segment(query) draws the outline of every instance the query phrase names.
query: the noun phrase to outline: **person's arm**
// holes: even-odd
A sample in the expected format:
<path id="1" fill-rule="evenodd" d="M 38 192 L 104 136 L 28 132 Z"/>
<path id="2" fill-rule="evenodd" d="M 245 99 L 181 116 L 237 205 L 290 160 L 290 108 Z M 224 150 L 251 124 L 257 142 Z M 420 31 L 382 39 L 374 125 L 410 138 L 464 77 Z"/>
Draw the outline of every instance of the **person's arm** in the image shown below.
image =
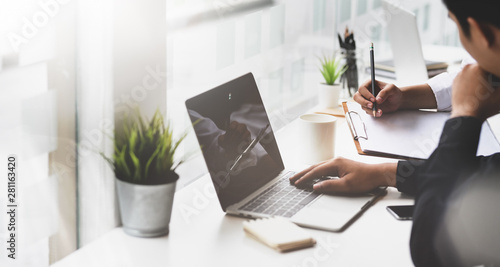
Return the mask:
<path id="1" fill-rule="evenodd" d="M 462 70 L 466 65 L 471 64 L 475 64 L 476 62 L 468 53 L 464 58 L 459 69 L 452 71 L 448 71 L 440 74 L 428 80 L 427 83 L 431 88 L 435 96 L 438 111 L 451 111 L 452 93 L 452 85 L 455 78 Z"/>
<path id="2" fill-rule="evenodd" d="M 447 206 L 447 200 L 453 189 L 459 181 L 462 181 L 478 168 L 479 160 L 476 154 L 482 123 L 482 121 L 473 117 L 458 117 L 447 120 L 438 146 L 431 156 L 422 167 L 420 174 L 416 182 L 417 191 L 413 219 L 413 225 L 411 234 L 410 247 L 412 258 L 416 266 L 440 266 L 438 252 L 434 244 L 434 239 L 437 230 Z"/>
<path id="3" fill-rule="evenodd" d="M 437 106 L 436 99 L 432 89 L 427 83 L 422 84 L 404 87 L 401 88 L 402 94 L 402 99 L 400 109 L 435 109 Z M 383 101 L 383 92 L 380 93 L 382 99 L 379 101 Z M 377 97 L 377 103 L 379 100 Z"/>
<path id="4" fill-rule="evenodd" d="M 445 72 L 431 78 L 424 84 L 410 86 L 398 88 L 396 85 L 377 81 L 376 93 L 382 98 L 376 100 L 371 93 L 371 80 L 366 81 L 359 87 L 358 92 L 354 95 L 353 99 L 361 105 L 368 114 L 372 114 L 372 110 L 373 102 L 377 101 L 379 109 L 376 114 L 377 117 L 382 116 L 382 113 L 393 112 L 400 109 L 436 109 L 439 111 L 451 111 L 451 92 L 452 84 L 455 78 L 462 70 L 467 65 L 477 63 L 469 54 L 462 61 L 460 69 L 452 72 Z"/>
<path id="5" fill-rule="evenodd" d="M 414 196 L 416 194 L 417 188 L 416 186 L 417 180 L 422 170 L 422 167 L 425 162 L 424 160 L 410 160 L 406 161 L 399 161 L 397 166 L 396 179 L 396 187 L 398 191 L 406 194 Z"/>
<path id="6" fill-rule="evenodd" d="M 458 186 L 468 179 L 474 172 L 478 171 L 481 163 L 489 159 L 476 156 L 482 124 L 489 117 L 500 112 L 500 88 L 492 88 L 486 78 L 486 73 L 477 65 L 467 65 L 457 76 L 453 84 L 452 101 L 453 108 L 451 118 L 446 122 L 437 148 L 423 166 L 417 182 L 417 195 L 416 195 L 410 244 L 412 258 L 416 266 L 432 266 L 441 265 L 438 254 L 439 250 L 435 247 L 434 238 L 439 225 L 446 210 L 448 198 L 453 191 L 454 187 Z"/>
<path id="7" fill-rule="evenodd" d="M 416 191 L 416 180 L 420 172 L 423 160 L 399 161 L 398 163 L 368 164 L 358 162 L 342 158 L 338 158 L 320 163 L 310 167 L 298 173 L 289 179 L 291 183 L 299 186 L 308 181 L 324 176 L 337 176 L 341 179 L 323 181 L 315 185 L 313 189 L 318 192 L 332 192 L 353 193 L 368 192 L 380 186 L 388 186 L 395 187 L 401 192 L 410 195 L 415 195 Z"/>
<path id="8" fill-rule="evenodd" d="M 290 178 L 290 183 L 300 186 L 308 181 L 324 176 L 337 176 L 341 179 L 335 179 L 323 181 L 318 183 L 313 186 L 314 190 L 321 193 L 335 192 L 348 193 L 357 193 L 368 192 L 380 186 L 396 186 L 396 175 L 397 163 L 367 164 L 339 157 L 337 158 L 314 165 L 298 173 Z"/>

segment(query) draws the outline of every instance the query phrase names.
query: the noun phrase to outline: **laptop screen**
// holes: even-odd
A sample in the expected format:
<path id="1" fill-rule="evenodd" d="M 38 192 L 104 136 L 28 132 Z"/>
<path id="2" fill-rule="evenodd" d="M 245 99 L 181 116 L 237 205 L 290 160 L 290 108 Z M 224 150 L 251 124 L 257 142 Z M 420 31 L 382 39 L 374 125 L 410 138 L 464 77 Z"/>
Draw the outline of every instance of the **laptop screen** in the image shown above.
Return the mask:
<path id="1" fill-rule="evenodd" d="M 187 100 L 186 106 L 212 180 L 222 207 L 225 212 L 227 207 L 240 201 L 277 176 L 284 168 L 280 153 L 266 112 L 252 73 L 249 73 Z"/>

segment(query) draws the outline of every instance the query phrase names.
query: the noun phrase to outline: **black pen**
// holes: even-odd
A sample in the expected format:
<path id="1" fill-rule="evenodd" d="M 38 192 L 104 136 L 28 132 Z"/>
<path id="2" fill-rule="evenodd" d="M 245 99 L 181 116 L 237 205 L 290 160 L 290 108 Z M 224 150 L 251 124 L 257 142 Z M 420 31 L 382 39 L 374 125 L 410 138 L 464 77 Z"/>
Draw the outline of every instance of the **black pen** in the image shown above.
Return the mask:
<path id="1" fill-rule="evenodd" d="M 375 77 L 374 58 L 374 54 L 373 43 L 371 43 L 370 49 L 370 53 L 371 71 L 371 80 L 372 94 L 375 98 Z M 373 115 L 375 118 L 377 109 L 376 99 L 375 102 L 374 101 L 372 109 L 373 111 Z"/>

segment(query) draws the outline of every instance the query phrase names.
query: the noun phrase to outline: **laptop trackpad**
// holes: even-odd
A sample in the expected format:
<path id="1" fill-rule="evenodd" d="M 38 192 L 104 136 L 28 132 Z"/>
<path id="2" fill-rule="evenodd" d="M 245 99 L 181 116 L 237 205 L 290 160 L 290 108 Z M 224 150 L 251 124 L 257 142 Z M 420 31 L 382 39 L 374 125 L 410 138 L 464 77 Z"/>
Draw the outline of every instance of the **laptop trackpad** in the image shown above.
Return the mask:
<path id="1" fill-rule="evenodd" d="M 322 195 L 310 205 L 301 210 L 294 216 L 290 219 L 295 223 L 302 226 L 327 230 L 334 231 L 338 231 L 361 210 L 361 208 L 374 196 L 366 194 L 353 196 L 340 196 Z"/>

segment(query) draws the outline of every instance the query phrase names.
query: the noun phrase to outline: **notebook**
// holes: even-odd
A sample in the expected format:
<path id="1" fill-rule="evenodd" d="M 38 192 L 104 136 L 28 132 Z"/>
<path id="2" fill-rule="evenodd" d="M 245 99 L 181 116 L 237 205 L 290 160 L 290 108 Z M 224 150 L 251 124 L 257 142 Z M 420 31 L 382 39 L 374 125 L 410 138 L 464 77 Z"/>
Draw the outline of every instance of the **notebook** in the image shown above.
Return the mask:
<path id="1" fill-rule="evenodd" d="M 363 154 L 386 156 L 400 158 L 428 159 L 437 146 L 446 120 L 450 117 L 450 113 L 446 112 L 425 111 L 419 110 L 406 110 L 385 114 L 381 117 L 375 118 L 364 111 L 358 103 L 352 102 L 343 102 L 344 108 L 346 114 L 346 118 L 349 124 L 354 139 L 358 142 L 358 153 Z M 487 156 L 500 151 L 500 146 L 487 121 L 483 124 L 480 139 L 477 155 Z"/>
<path id="2" fill-rule="evenodd" d="M 397 79 L 396 72 L 393 59 L 384 61 L 375 62 L 375 75 L 377 76 L 386 77 L 392 79 Z M 444 62 L 437 62 L 425 60 L 427 72 L 428 77 L 431 78 L 442 73 L 447 71 L 448 64 Z M 371 71 L 371 67 L 367 66 L 364 71 L 369 75 Z"/>
<path id="3" fill-rule="evenodd" d="M 392 72 L 396 71 L 393 60 L 385 60 L 387 61 L 383 61 L 375 62 L 375 68 Z M 425 63 L 427 71 L 433 70 L 444 69 L 446 70 L 448 68 L 448 64 L 444 62 L 438 62 L 426 60 L 425 59 Z"/>
<path id="4" fill-rule="evenodd" d="M 306 231 L 289 221 L 280 217 L 274 217 L 262 219 L 252 220 L 243 222 L 244 231 L 251 237 L 280 252 L 284 252 L 313 246 L 316 242 Z"/>

